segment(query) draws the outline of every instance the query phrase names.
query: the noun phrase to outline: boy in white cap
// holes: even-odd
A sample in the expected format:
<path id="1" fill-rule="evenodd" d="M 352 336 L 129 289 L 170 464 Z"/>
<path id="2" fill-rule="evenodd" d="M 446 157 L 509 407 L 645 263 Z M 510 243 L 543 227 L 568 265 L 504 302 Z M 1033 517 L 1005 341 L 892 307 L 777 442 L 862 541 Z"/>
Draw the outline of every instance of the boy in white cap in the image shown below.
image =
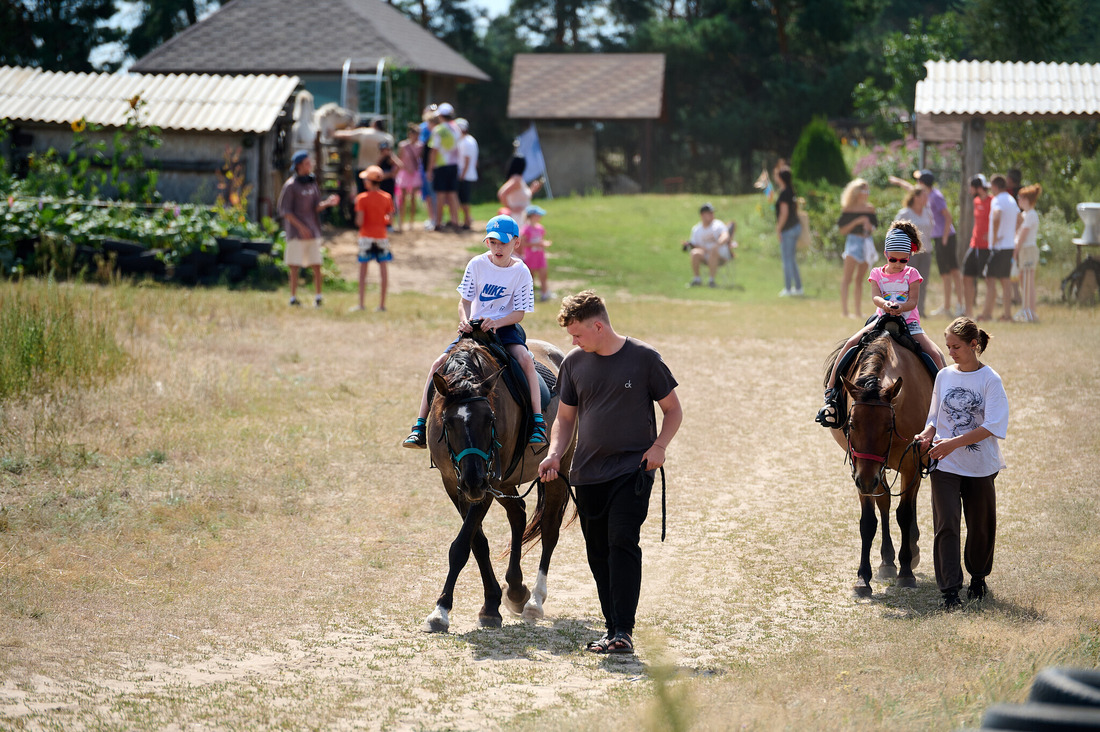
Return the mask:
<path id="1" fill-rule="evenodd" d="M 429 390 L 432 384 L 431 376 L 444 365 L 451 349 L 464 334 L 472 332 L 471 320 L 481 320 L 481 330 L 495 332 L 510 354 L 521 365 L 529 386 L 535 424 L 529 441 L 533 444 L 547 443 L 544 419 L 541 413 L 541 395 L 533 358 L 526 346 L 526 335 L 518 325 L 526 313 L 534 310 L 533 280 L 529 270 L 513 253 L 519 232 L 517 223 L 510 216 L 498 215 L 487 223 L 485 241 L 489 251 L 470 259 L 458 289 L 460 296 L 458 336 L 432 364 L 422 396 L 418 417 L 410 433 L 403 443 L 404 448 L 426 449 L 425 426 L 429 408 Z"/>

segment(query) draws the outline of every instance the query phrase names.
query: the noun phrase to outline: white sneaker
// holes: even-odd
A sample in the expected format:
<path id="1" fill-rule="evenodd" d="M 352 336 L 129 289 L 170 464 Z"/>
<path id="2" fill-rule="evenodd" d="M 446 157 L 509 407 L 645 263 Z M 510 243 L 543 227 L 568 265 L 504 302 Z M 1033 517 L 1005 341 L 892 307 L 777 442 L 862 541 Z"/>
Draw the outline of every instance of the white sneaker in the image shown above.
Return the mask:
<path id="1" fill-rule="evenodd" d="M 361 312 L 365 310 L 366 309 L 362 306 L 357 305 L 351 308 L 350 308 L 348 312 L 351 313 Z"/>
<path id="2" fill-rule="evenodd" d="M 800 297 L 804 295 L 803 289 L 801 288 L 797 288 L 790 293 L 793 294 L 791 295 Z"/>
<path id="3" fill-rule="evenodd" d="M 315 307 L 318 308 L 322 307 L 323 299 L 322 295 L 315 295 L 314 302 Z"/>
<path id="4" fill-rule="evenodd" d="M 780 297 L 788 297 L 792 294 L 791 290 L 785 288 L 779 292 L 778 295 Z"/>
<path id="5" fill-rule="evenodd" d="M 942 307 L 934 310 L 929 313 L 930 316 L 937 316 L 944 315 L 947 311 Z"/>
<path id="6" fill-rule="evenodd" d="M 694 277 L 689 283 L 689 287 L 696 287 L 702 285 L 702 281 L 701 277 Z"/>
<path id="7" fill-rule="evenodd" d="M 954 314 L 957 318 L 965 315 L 965 306 L 961 304 L 957 304 L 954 310 Z"/>

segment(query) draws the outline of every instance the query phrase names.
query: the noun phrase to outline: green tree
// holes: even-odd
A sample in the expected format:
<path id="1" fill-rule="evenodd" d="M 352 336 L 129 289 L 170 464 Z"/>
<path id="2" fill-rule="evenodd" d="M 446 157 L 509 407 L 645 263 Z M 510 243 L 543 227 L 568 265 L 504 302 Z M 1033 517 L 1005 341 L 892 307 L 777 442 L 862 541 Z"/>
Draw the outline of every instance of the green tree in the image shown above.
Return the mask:
<path id="1" fill-rule="evenodd" d="M 968 0 L 963 6 L 963 17 L 969 54 L 972 58 L 995 61 L 1084 62 L 1100 60 L 1100 45 L 1097 41 L 1097 25 L 1096 14 L 1100 9 L 1100 4 L 1092 0 Z"/>
<path id="2" fill-rule="evenodd" d="M 122 33 L 106 26 L 106 22 L 115 14 L 115 0 L 5 0 L 0 6 L 0 64 L 31 66 L 57 71 L 93 71 L 89 56 L 92 49 L 99 45 L 119 40 Z"/>
<path id="3" fill-rule="evenodd" d="M 140 4 L 140 21 L 126 36 L 126 48 L 128 53 L 135 58 L 141 58 L 183 30 L 196 23 L 202 13 L 219 5 L 222 0 L 143 0 Z"/>
<path id="4" fill-rule="evenodd" d="M 840 140 L 824 118 L 818 117 L 811 121 L 804 129 L 795 147 L 791 157 L 791 172 L 798 180 L 815 183 L 823 180 L 834 185 L 844 185 L 850 178 L 841 150 Z"/>

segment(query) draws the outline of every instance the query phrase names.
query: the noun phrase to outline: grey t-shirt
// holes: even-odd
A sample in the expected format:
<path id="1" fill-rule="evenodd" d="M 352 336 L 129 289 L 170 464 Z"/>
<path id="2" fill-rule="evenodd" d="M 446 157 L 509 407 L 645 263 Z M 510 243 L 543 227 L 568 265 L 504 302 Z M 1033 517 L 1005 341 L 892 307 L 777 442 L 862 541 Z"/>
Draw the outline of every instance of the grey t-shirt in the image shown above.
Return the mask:
<path id="1" fill-rule="evenodd" d="M 294 215 L 310 232 L 312 238 L 322 238 L 322 231 L 317 209 L 321 201 L 321 193 L 316 181 L 297 176 L 291 176 L 284 184 L 277 202 L 277 210 L 282 217 L 287 239 L 301 239 L 302 235 L 285 216 L 288 212 Z"/>
<path id="2" fill-rule="evenodd" d="M 578 442 L 572 462 L 570 480 L 575 485 L 605 482 L 636 470 L 644 454 L 652 445 L 657 435 L 654 403 L 668 396 L 678 384 L 657 351 L 646 343 L 628 337 L 620 350 L 608 357 L 575 349 L 566 356 L 560 371 L 558 384 L 562 403 L 578 408 Z"/>

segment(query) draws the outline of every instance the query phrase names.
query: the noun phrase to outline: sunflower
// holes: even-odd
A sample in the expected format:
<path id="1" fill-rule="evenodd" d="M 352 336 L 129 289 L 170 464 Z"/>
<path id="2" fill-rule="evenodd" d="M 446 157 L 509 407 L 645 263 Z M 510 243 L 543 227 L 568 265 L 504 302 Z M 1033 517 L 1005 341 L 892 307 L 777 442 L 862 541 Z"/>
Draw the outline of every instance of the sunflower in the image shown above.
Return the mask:
<path id="1" fill-rule="evenodd" d="M 128 103 L 131 108 L 136 110 L 138 106 L 141 101 L 141 94 L 139 93 L 128 99 Z"/>
<path id="2" fill-rule="evenodd" d="M 85 131 L 86 127 L 86 122 L 84 118 L 79 119 L 75 120 L 71 123 L 71 128 L 74 133 L 81 133 Z"/>

